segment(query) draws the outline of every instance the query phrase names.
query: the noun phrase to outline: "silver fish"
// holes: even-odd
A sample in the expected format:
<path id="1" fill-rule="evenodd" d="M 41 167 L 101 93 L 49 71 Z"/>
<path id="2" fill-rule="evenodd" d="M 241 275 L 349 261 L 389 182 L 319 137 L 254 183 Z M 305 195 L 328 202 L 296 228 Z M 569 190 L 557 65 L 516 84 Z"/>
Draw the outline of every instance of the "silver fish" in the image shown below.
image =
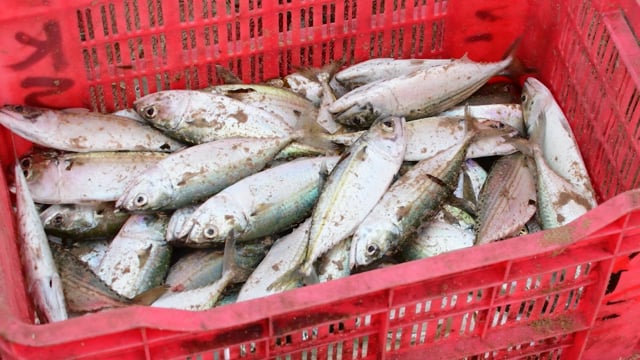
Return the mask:
<path id="1" fill-rule="evenodd" d="M 388 117 L 377 120 L 344 154 L 327 179 L 312 215 L 312 221 L 307 252 L 304 263 L 301 268 L 301 273 L 308 277 L 312 275 L 314 262 L 322 255 L 352 233 L 358 225 L 375 205 L 385 192 L 402 163 L 406 146 L 404 131 L 405 119 L 400 117 Z"/>
<path id="2" fill-rule="evenodd" d="M 292 139 L 272 138 L 229 138 L 197 145 L 173 154 L 151 166 L 128 185 L 123 194 L 116 202 L 116 207 L 126 209 L 130 211 L 146 211 L 162 209 L 174 209 L 186 206 L 205 199 L 237 181 L 262 169 Z"/>
<path id="3" fill-rule="evenodd" d="M 380 258 L 388 251 L 394 249 L 416 231 L 422 222 L 433 216 L 439 211 L 441 204 L 451 193 L 452 189 L 456 186 L 466 151 L 477 131 L 474 127 L 470 126 L 465 138 L 456 145 L 432 157 L 419 162 L 392 185 L 382 198 L 355 230 L 352 241 L 350 266 L 366 265 Z"/>
<path id="4" fill-rule="evenodd" d="M 309 218 L 296 228 L 289 234 L 282 237 L 275 242 L 265 257 L 249 277 L 240 290 L 237 301 L 243 301 L 261 297 L 295 288 L 302 285 L 302 277 L 298 274 L 297 269 L 304 260 L 307 244 L 306 239 L 307 239 L 311 223 L 311 219 Z"/>
<path id="5" fill-rule="evenodd" d="M 37 312 L 42 321 L 51 322 L 66 320 L 68 316 L 65 305 L 62 282 L 54 261 L 50 246 L 39 216 L 28 188 L 27 183 L 20 165 L 16 163 L 15 167 L 17 222 L 20 241 L 20 251 L 24 270 L 27 289 L 33 300 Z"/>
<path id="6" fill-rule="evenodd" d="M 287 123 L 290 127 L 295 128 L 302 115 L 314 119 L 317 115 L 317 108 L 307 99 L 299 95 L 288 90 L 272 86 L 257 84 L 225 84 L 204 89 L 203 91 L 208 91 L 229 97 L 242 102 L 242 103 L 256 107 L 268 112 L 280 118 Z"/>
<path id="7" fill-rule="evenodd" d="M 295 93 L 304 97 L 316 106 L 320 106 L 322 99 L 323 89 L 321 84 L 316 79 L 312 79 L 306 74 L 299 72 L 298 72 L 287 75 L 284 79 L 285 86 Z"/>
<path id="8" fill-rule="evenodd" d="M 220 139 L 236 137 L 251 137 L 268 138 L 289 136 L 294 130 L 281 118 L 271 113 L 226 96 L 210 92 L 191 90 L 167 90 L 147 95 L 135 101 L 134 107 L 141 117 L 173 137 L 192 144 L 199 144 Z"/>
<path id="9" fill-rule="evenodd" d="M 597 205 L 593 188 L 585 165 L 571 128 L 562 110 L 547 87 L 535 78 L 528 78 L 525 82 L 522 95 L 524 119 L 531 144 L 537 149 L 534 154 L 538 171 L 538 184 L 544 186 L 544 192 L 538 188 L 539 199 L 542 215 L 547 220 L 542 223 L 544 229 L 563 225 L 583 214 Z M 549 181 L 542 184 L 541 180 Z"/>
<path id="10" fill-rule="evenodd" d="M 171 255 L 171 248 L 164 240 L 168 216 L 160 214 L 146 214 L 144 215 L 132 215 L 112 241 L 98 268 L 97 275 L 116 292 L 122 296 L 130 298 L 162 284 L 167 272 Z"/>
<path id="11" fill-rule="evenodd" d="M 6 105 L 0 109 L 0 123 L 15 133 L 37 144 L 59 150 L 78 152 L 111 151 L 152 151 L 171 152 L 184 147 L 182 143 L 167 136 L 150 126 L 121 116 L 84 111 L 68 110 L 56 110 L 17 105 Z"/>
<path id="12" fill-rule="evenodd" d="M 479 198 L 479 208 L 476 226 L 477 237 L 476 244 L 484 244 L 511 236 L 519 232 L 536 211 L 536 191 L 534 173 L 528 166 L 526 157 L 520 152 L 502 157 L 492 166 Z"/>
<path id="13" fill-rule="evenodd" d="M 457 106 L 442 112 L 436 116 L 459 117 L 463 116 L 467 107 L 471 116 L 480 119 L 487 119 L 499 122 L 517 129 L 521 135 L 525 135 L 524 120 L 521 104 L 489 104 L 483 105 Z"/>
<path id="14" fill-rule="evenodd" d="M 115 207 L 113 203 L 98 203 L 94 204 L 60 204 L 52 205 L 39 214 L 45 229 L 48 234 L 67 239 L 88 240 L 111 238 L 118 232 L 120 228 L 128 218 L 129 214 L 115 211 Z"/>
<path id="15" fill-rule="evenodd" d="M 377 81 L 355 89 L 335 101 L 329 109 L 336 117 L 336 121 L 349 126 L 368 127 L 374 119 L 383 115 L 405 116 L 408 121 L 437 114 L 459 103 L 469 96 L 488 81 L 492 77 L 510 65 L 512 60 L 511 55 L 502 61 L 491 63 L 482 63 L 470 61 L 466 56 L 461 59 L 454 60 L 445 65 L 421 69 L 409 74 L 386 80 Z"/>
<path id="16" fill-rule="evenodd" d="M 445 204 L 442 209 L 430 220 L 420 225 L 415 235 L 409 238 L 404 245 L 400 247 L 400 255 L 404 261 L 416 260 L 441 254 L 447 252 L 459 249 L 473 246 L 476 237 L 474 231 L 475 220 L 467 213 L 457 208 Z"/>
<path id="17" fill-rule="evenodd" d="M 157 152 L 109 152 L 77 153 L 37 152 L 22 158 L 20 163 L 26 175 L 28 185 L 35 201 L 47 204 L 72 204 L 116 201 L 122 195 L 128 183 L 134 180 L 145 170 L 169 155 Z"/>
<path id="18" fill-rule="evenodd" d="M 153 307 L 171 308 L 194 311 L 200 311 L 209 309 L 213 307 L 221 296 L 226 287 L 234 281 L 243 281 L 250 275 L 247 271 L 238 267 L 235 261 L 235 241 L 231 240 L 225 244 L 223 268 L 221 278 L 210 284 L 196 289 L 169 293 L 161 297 L 150 305 Z"/>
<path id="19" fill-rule="evenodd" d="M 382 58 L 377 58 L 364 61 L 346 68 L 336 73 L 335 77 L 337 81 L 351 89 L 382 80 L 388 80 L 407 75 L 418 70 L 436 66 L 442 66 L 451 63 L 452 59 L 404 59 Z"/>
<path id="20" fill-rule="evenodd" d="M 231 236 L 238 241 L 246 241 L 282 231 L 307 217 L 318 199 L 321 185 L 321 171 L 330 171 L 338 160 L 338 157 L 316 157 L 318 158 L 298 159 L 251 175 L 231 185 L 207 200 L 192 214 L 176 237 L 180 238 L 189 237 L 183 241 L 189 246 L 206 246 L 207 244 L 222 243 Z"/>
<path id="21" fill-rule="evenodd" d="M 406 148 L 404 161 L 420 161 L 431 157 L 439 152 L 454 146 L 465 137 L 465 121 L 463 117 L 441 116 L 435 116 L 408 121 L 405 126 Z M 474 139 L 467 152 L 467 158 L 475 158 L 499 155 L 506 155 L 518 151 L 508 139 L 519 136 L 518 130 L 498 121 L 485 119 L 478 119 L 478 127 L 482 130 Z M 357 131 L 324 136 L 328 141 L 342 145 L 351 145 L 364 131 Z"/>

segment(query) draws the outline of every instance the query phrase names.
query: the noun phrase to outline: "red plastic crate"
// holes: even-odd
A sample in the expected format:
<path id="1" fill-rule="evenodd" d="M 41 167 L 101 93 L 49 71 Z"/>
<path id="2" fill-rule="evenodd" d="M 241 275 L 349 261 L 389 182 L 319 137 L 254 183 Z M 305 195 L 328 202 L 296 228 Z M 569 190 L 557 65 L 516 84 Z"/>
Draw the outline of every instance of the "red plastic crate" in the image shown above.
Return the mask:
<path id="1" fill-rule="evenodd" d="M 424 359 L 634 359 L 640 356 L 640 332 L 635 322 L 640 314 L 640 219 L 640 188 L 640 4 L 635 0 L 549 1 L 377 0 L 370 3 L 330 0 L 232 0 L 18 1 L 5 1 L 5 11 L 0 14 L 0 102 L 58 107 L 88 107 L 102 112 L 128 107 L 137 96 L 169 88 L 198 88 L 217 83 L 214 64 L 226 65 L 250 83 L 286 74 L 303 65 L 319 66 L 335 58 L 350 64 L 374 57 L 458 57 L 466 53 L 474 60 L 496 60 L 516 37 L 523 38 L 517 55 L 550 87 L 569 118 L 602 205 L 567 226 L 501 242 L 453 252 L 265 298 L 196 313 L 140 307 L 106 311 L 48 325 L 32 325 L 32 311 L 22 277 L 7 182 L 0 171 L 0 353 L 3 358 L 236 359 Z M 0 128 L 0 160 L 6 172 L 15 156 L 7 130 Z M 18 140 L 17 151 L 23 153 L 31 144 Z"/>

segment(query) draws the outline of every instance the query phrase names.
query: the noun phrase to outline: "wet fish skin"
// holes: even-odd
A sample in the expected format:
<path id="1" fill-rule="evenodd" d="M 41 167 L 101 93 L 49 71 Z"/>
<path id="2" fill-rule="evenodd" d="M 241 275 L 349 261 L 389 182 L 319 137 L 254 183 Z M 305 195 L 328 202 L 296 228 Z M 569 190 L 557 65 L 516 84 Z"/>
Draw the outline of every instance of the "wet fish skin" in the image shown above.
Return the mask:
<path id="1" fill-rule="evenodd" d="M 273 114 L 279 117 L 287 123 L 291 128 L 295 128 L 301 116 L 307 116 L 314 119 L 317 115 L 317 108 L 307 99 L 289 90 L 272 86 L 261 84 L 224 84 L 210 87 L 202 90 L 219 94 L 241 101 L 242 103 L 256 107 Z"/>
<path id="2" fill-rule="evenodd" d="M 86 263 L 82 262 L 68 250 L 61 246 L 55 243 L 50 243 L 56 264 L 60 271 L 66 303 L 69 311 L 77 313 L 87 312 L 91 312 L 107 308 L 123 307 L 131 304 L 130 299 L 121 296 L 114 291 L 89 268 Z"/>
<path id="3" fill-rule="evenodd" d="M 373 120 L 382 115 L 404 116 L 408 121 L 437 114 L 462 101 L 468 97 L 489 80 L 493 76 L 506 68 L 512 61 L 511 55 L 503 60 L 493 63 L 482 63 L 474 62 L 465 57 L 452 61 L 446 65 L 421 69 L 407 75 L 401 76 L 388 80 L 380 80 L 355 89 L 335 101 L 329 109 L 336 117 L 337 122 L 350 126 L 365 128 L 369 126 Z"/>
<path id="4" fill-rule="evenodd" d="M 116 212 L 114 203 L 98 203 L 94 204 L 58 204 L 52 205 L 39 214 L 45 229 L 48 234 L 67 239 L 86 240 L 104 239 L 113 237 L 128 218 L 129 214 L 122 212 Z"/>
<path id="5" fill-rule="evenodd" d="M 349 276 L 351 274 L 350 257 L 350 252 L 352 239 L 351 237 L 347 237 L 340 242 L 318 259 L 317 274 L 319 282 L 325 282 L 338 279 Z"/>
<path id="6" fill-rule="evenodd" d="M 291 135 L 293 130 L 281 117 L 229 97 L 217 93 L 195 90 L 166 90 L 144 96 L 134 102 L 134 107 L 140 116 L 156 127 L 164 131 L 171 136 L 191 144 L 199 144 L 220 139 L 236 137 L 258 137 L 262 138 L 279 137 L 285 137 Z"/>
<path id="7" fill-rule="evenodd" d="M 68 318 L 65 302 L 62 282 L 51 251 L 48 240 L 32 198 L 20 164 L 16 163 L 14 167 L 16 186 L 16 200 L 18 233 L 20 241 L 20 250 L 28 291 L 32 298 L 39 317 L 45 322 L 55 322 L 64 320 Z"/>
<path id="8" fill-rule="evenodd" d="M 302 278 L 296 270 L 304 260 L 306 252 L 306 243 L 311 223 L 311 219 L 309 218 L 290 233 L 276 240 L 266 256 L 248 278 L 239 293 L 237 301 L 243 301 L 270 295 L 298 287 L 302 284 Z"/>
<path id="9" fill-rule="evenodd" d="M 229 138 L 193 146 L 171 155 L 150 167 L 127 186 L 123 194 L 116 202 L 116 207 L 134 212 L 143 212 L 157 210 L 176 209 L 204 200 L 237 181 L 262 169 L 283 148 L 289 143 L 292 139 L 272 138 Z"/>
<path id="10" fill-rule="evenodd" d="M 444 200 L 448 198 L 458 182 L 459 174 L 466 155 L 466 151 L 477 132 L 476 127 L 470 127 L 464 139 L 454 146 L 432 157 L 419 162 L 393 184 L 367 216 L 362 221 L 355 230 L 352 241 L 350 264 L 354 266 L 367 265 L 383 256 L 387 251 L 396 249 L 412 234 L 417 231 L 420 224 L 436 214 Z"/>
<path id="11" fill-rule="evenodd" d="M 480 119 L 487 119 L 500 122 L 506 125 L 508 125 L 518 130 L 521 135 L 525 135 L 524 119 L 521 104 L 517 103 L 518 104 L 497 104 L 475 105 L 465 105 L 457 106 L 439 113 L 437 116 L 459 117 L 464 116 L 465 108 L 468 108 L 471 116 Z"/>
<path id="12" fill-rule="evenodd" d="M 132 215 L 123 226 L 110 245 L 98 268 L 97 275 L 116 292 L 122 296 L 130 298 L 162 284 L 168 270 L 172 250 L 165 240 L 166 226 L 168 222 L 168 216 L 161 214 L 143 214 L 141 215 Z"/>
<path id="13" fill-rule="evenodd" d="M 479 197 L 479 211 L 476 225 L 477 245 L 484 244 L 511 236 L 519 232 L 522 228 L 536 212 L 536 188 L 534 176 L 534 170 L 529 169 L 527 158 L 521 152 L 501 157 L 492 167 Z"/>
<path id="14" fill-rule="evenodd" d="M 537 79 L 530 77 L 525 81 L 522 97 L 522 105 L 525 123 L 528 135 L 534 151 L 539 181 L 541 176 L 550 182 L 546 183 L 545 194 L 538 200 L 543 202 L 540 206 L 549 209 L 549 212 L 562 212 L 561 207 L 565 205 L 570 201 L 575 203 L 574 211 L 566 208 L 567 212 L 556 219 L 552 220 L 548 216 L 549 222 L 543 225 L 544 228 L 565 224 L 597 205 L 595 193 L 583 159 L 570 126 L 564 114 L 549 89 Z M 547 203 L 545 197 L 558 199 L 563 196 L 565 200 L 556 200 L 558 204 Z M 554 194 L 550 191 L 560 191 Z"/>
<path id="15" fill-rule="evenodd" d="M 173 292 L 161 297 L 151 304 L 152 307 L 171 308 L 193 311 L 200 311 L 210 309 L 215 305 L 225 289 L 233 282 L 243 281 L 249 276 L 249 272 L 237 266 L 235 262 L 236 255 L 235 252 L 235 241 L 231 240 L 225 243 L 223 266 L 222 275 L 218 280 L 208 285 L 196 289 L 179 292 Z"/>
<path id="16" fill-rule="evenodd" d="M 150 126 L 138 122 L 126 117 L 72 109 L 68 110 L 57 110 L 18 105 L 6 105 L 0 109 L 0 123 L 8 128 L 13 132 L 39 145 L 59 150 L 77 152 L 116 151 L 150 151 L 171 152 L 183 148 L 183 144 L 167 136 Z"/>
<path id="17" fill-rule="evenodd" d="M 81 241 L 73 242 L 66 247 L 67 251 L 84 263 L 95 273 L 99 266 L 101 261 L 108 249 L 111 239 L 107 240 L 101 240 Z M 64 240 L 62 244 L 67 244 Z"/>
<path id="18" fill-rule="evenodd" d="M 336 73 L 335 77 L 338 82 L 344 85 L 349 89 L 353 89 L 376 81 L 393 79 L 397 77 L 407 75 L 417 70 L 437 66 L 445 65 L 451 62 L 451 59 L 405 59 L 383 58 L 375 58 L 358 63 L 348 67 Z"/>
<path id="19" fill-rule="evenodd" d="M 300 273 L 312 278 L 313 264 L 319 257 L 353 232 L 357 226 L 383 195 L 401 166 L 406 144 L 404 133 L 405 119 L 401 117 L 388 117 L 377 120 L 345 153 L 328 177 L 313 212 L 307 254 Z"/>
<path id="20" fill-rule="evenodd" d="M 433 218 L 422 224 L 414 235 L 409 238 L 404 245 L 400 247 L 400 256 L 405 261 L 410 261 L 438 255 L 442 253 L 473 246 L 475 239 L 474 227 L 475 221 L 470 215 L 459 209 L 448 205 L 443 205 L 442 210 L 437 213 Z"/>
<path id="21" fill-rule="evenodd" d="M 203 246 L 209 244 L 222 243 L 232 236 L 239 242 L 253 239 L 282 231 L 304 219 L 311 211 L 319 196 L 321 184 L 321 171 L 325 170 L 330 171 L 338 160 L 338 157 L 318 157 L 296 160 L 259 172 L 236 182 L 210 198 L 197 208 L 184 225 L 178 237 L 189 237 L 183 241 L 186 245 Z"/>
<path id="22" fill-rule="evenodd" d="M 35 201 L 44 204 L 89 204 L 99 202 L 111 202 L 117 200 L 123 193 L 128 183 L 136 178 L 142 172 L 169 155 L 158 152 L 103 152 L 81 153 L 62 153 L 54 151 L 33 152 L 19 160 L 23 170 L 26 174 L 27 183 Z"/>

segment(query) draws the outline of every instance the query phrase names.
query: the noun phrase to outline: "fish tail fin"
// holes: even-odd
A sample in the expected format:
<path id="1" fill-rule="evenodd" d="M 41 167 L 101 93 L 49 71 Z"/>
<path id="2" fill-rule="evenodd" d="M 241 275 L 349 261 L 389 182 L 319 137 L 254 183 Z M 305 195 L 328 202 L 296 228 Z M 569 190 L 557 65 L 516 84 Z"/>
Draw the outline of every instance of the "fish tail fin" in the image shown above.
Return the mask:
<path id="1" fill-rule="evenodd" d="M 293 140 L 305 145 L 320 149 L 322 149 L 327 154 L 333 154 L 337 152 L 338 146 L 333 142 L 331 140 L 326 130 L 316 121 L 318 113 L 318 110 L 314 108 L 313 111 L 309 111 L 305 113 L 301 114 L 294 128 L 294 132 Z"/>
<path id="2" fill-rule="evenodd" d="M 131 304 L 147 306 L 151 305 L 154 302 L 164 294 L 169 289 L 169 285 L 160 285 L 162 286 L 157 286 L 143 292 L 137 295 L 131 300 Z"/>
<path id="3" fill-rule="evenodd" d="M 220 79 L 223 84 L 244 84 L 244 82 L 234 73 L 231 70 L 224 67 L 218 64 L 215 65 L 216 72 L 216 76 Z"/>
<path id="4" fill-rule="evenodd" d="M 516 38 L 503 54 L 503 60 L 510 60 L 504 71 L 499 74 L 504 75 L 512 80 L 514 84 L 522 85 L 525 79 L 530 76 L 539 72 L 538 69 L 526 66 L 522 60 L 516 55 L 517 49 L 518 51 L 522 38 L 521 36 Z"/>

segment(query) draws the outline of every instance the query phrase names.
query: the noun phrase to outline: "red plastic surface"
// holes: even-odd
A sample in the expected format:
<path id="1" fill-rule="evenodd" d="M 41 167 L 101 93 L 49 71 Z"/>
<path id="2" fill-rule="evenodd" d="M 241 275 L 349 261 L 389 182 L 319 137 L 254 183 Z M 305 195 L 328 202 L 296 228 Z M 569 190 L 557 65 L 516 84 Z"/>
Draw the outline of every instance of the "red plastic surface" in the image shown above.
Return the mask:
<path id="1" fill-rule="evenodd" d="M 374 57 L 457 57 L 466 53 L 473 60 L 497 60 L 515 38 L 523 38 L 517 55 L 550 87 L 569 118 L 602 205 L 566 227 L 482 246 L 457 251 L 274 296 L 197 313 L 137 307 L 101 312 L 54 324 L 34 325 L 20 267 L 7 180 L 0 178 L 0 352 L 3 358 L 249 359 L 258 358 L 283 359 L 421 359 L 425 358 L 632 359 L 640 355 L 640 333 L 635 322 L 640 312 L 640 195 L 640 148 L 640 7 L 636 0 L 549 1 L 379 0 L 370 3 L 327 0 L 182 0 L 52 1 L 9 1 L 0 17 L 0 75 L 0 102 L 58 107 L 86 107 L 105 112 L 130 106 L 137 96 L 169 88 L 198 88 L 217 83 L 215 64 L 226 65 L 250 83 L 286 74 L 303 65 L 319 66 L 335 58 L 350 64 Z M 14 153 L 8 130 L 0 128 L 0 163 L 10 169 Z M 24 152 L 30 144 L 16 139 L 18 153 Z"/>

